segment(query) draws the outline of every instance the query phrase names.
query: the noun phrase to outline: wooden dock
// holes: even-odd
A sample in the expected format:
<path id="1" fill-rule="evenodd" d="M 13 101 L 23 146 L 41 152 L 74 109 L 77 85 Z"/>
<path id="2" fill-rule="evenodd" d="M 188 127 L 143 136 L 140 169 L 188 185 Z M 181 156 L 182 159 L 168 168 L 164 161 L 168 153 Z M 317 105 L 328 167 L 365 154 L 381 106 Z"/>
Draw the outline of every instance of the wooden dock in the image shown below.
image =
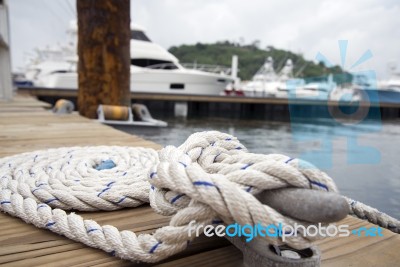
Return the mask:
<path id="1" fill-rule="evenodd" d="M 48 104 L 41 102 L 29 97 L 18 96 L 11 102 L 0 102 L 0 157 L 12 155 L 33 150 L 67 146 L 104 145 L 116 145 L 149 147 L 159 149 L 159 145 L 97 123 L 76 114 L 66 115 L 54 115 L 47 110 Z M 46 230 L 26 224 L 21 220 L 2 213 L 0 217 L 0 264 L 11 266 L 141 266 L 145 264 L 138 263 L 134 264 L 111 256 L 106 253 L 75 242 Z M 400 259 L 400 236 L 387 230 L 383 230 L 383 237 L 360 237 L 356 236 L 327 238 L 316 242 L 322 252 L 322 266 L 398 266 Z M 210 238 L 200 237 L 190 245 L 187 250 L 158 264 L 158 266 L 242 266 L 242 257 L 240 252 L 223 238 Z M 147 204 L 138 208 L 107 212 L 79 212 L 85 219 L 93 219 L 102 224 L 111 224 L 122 230 L 131 230 L 139 234 L 151 232 L 168 223 L 169 218 L 154 213 Z M 349 224 L 351 230 L 363 226 L 372 227 L 373 225 L 361 220 L 349 216 L 339 224 Z"/>
<path id="2" fill-rule="evenodd" d="M 328 103 L 324 100 L 302 99 L 293 99 L 270 97 L 257 97 L 210 95 L 195 95 L 167 93 L 151 93 L 131 92 L 131 99 L 137 101 L 137 100 L 154 101 L 166 101 L 189 102 L 225 103 L 256 104 L 287 105 L 290 103 L 292 105 L 325 105 L 336 106 L 339 104 L 333 101 Z M 58 88 L 27 87 L 20 87 L 18 89 L 20 93 L 26 93 L 38 97 L 69 98 L 77 98 L 77 90 L 72 89 Z M 374 107 L 378 106 L 382 108 L 400 108 L 400 103 L 361 103 L 360 106 Z M 353 105 L 350 103 L 341 103 L 340 106 Z"/>
<path id="3" fill-rule="evenodd" d="M 131 92 L 131 101 L 145 104 L 156 115 L 167 114 L 175 116 L 175 105 L 184 103 L 187 108 L 189 116 L 224 117 L 232 118 L 255 119 L 277 121 L 290 121 L 293 116 L 298 116 L 308 118 L 338 118 L 342 117 L 342 111 L 345 114 L 352 114 L 357 106 L 350 102 L 342 102 L 311 99 L 293 99 L 270 97 L 221 96 L 215 95 L 192 95 L 167 93 L 169 94 Z M 76 102 L 77 94 L 77 90 L 61 88 L 21 87 L 17 90 L 21 93 L 29 94 L 50 103 L 54 103 L 61 98 L 65 98 Z M 370 113 L 366 118 L 373 119 L 392 119 L 396 119 L 400 118 L 400 103 L 391 103 L 361 102 L 358 107 Z"/>

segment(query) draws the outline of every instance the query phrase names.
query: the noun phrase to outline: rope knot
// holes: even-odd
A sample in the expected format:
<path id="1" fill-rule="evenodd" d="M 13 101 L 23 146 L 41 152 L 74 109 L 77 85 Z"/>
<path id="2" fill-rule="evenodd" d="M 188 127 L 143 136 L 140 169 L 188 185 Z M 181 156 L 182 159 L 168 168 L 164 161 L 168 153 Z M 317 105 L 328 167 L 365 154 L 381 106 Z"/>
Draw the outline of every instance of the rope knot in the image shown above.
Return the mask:
<path id="1" fill-rule="evenodd" d="M 298 221 L 284 216 L 275 210 L 259 202 L 254 195 L 266 190 L 288 187 L 308 188 L 312 189 L 337 191 L 335 184 L 328 176 L 314 167 L 303 169 L 299 166 L 301 161 L 277 154 L 263 155 L 248 153 L 246 148 L 234 136 L 213 131 L 193 134 L 178 148 L 169 146 L 159 151 L 159 164 L 150 170 L 149 181 L 153 188 L 150 193 L 150 203 L 155 210 L 165 215 L 176 214 L 171 221 L 171 225 L 179 226 L 189 223 L 188 219 L 210 223 L 217 218 L 227 224 L 236 222 L 242 225 L 252 225 L 259 224 L 266 225 L 275 224 L 292 225 Z M 299 249 L 309 245 L 308 241 L 300 236 L 290 237 L 288 243 Z M 204 211 L 200 214 L 193 213 L 193 207 L 202 207 Z M 280 244 L 278 238 L 269 238 L 272 244 Z"/>

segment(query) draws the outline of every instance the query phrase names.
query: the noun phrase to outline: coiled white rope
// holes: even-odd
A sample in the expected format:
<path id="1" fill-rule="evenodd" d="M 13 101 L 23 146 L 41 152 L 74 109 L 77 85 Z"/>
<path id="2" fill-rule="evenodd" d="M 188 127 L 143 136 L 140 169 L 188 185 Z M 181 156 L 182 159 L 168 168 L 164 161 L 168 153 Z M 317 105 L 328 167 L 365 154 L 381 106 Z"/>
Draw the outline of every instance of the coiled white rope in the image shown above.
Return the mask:
<path id="1" fill-rule="evenodd" d="M 110 146 L 61 148 L 32 152 L 0 159 L 1 193 L 0 191 L 1 210 L 19 218 L 40 228 L 45 228 L 74 240 L 110 253 L 121 258 L 135 261 L 156 262 L 185 249 L 194 236 L 188 234 L 190 221 L 195 220 L 198 225 L 225 223 L 254 224 L 258 223 L 265 225 L 282 223 L 283 225 L 308 224 L 284 216 L 273 209 L 260 203 L 253 195 L 265 190 L 286 187 L 296 187 L 337 192 L 337 188 L 331 178 L 316 168 L 299 167 L 301 161 L 277 154 L 265 155 L 248 153 L 245 147 L 233 136 L 218 132 L 202 132 L 191 135 L 186 142 L 178 148 L 169 146 L 158 152 L 152 149 Z M 155 211 L 165 215 L 173 215 L 169 225 L 159 229 L 152 234 L 137 235 L 130 231 L 121 231 L 110 225 L 100 226 L 94 221 L 84 219 L 74 213 L 67 214 L 65 210 L 93 211 L 98 210 L 111 210 L 140 205 L 148 201 Z M 310 246 L 310 241 L 316 237 L 287 236 L 285 242 L 295 248 L 302 249 Z M 268 242 L 277 245 L 282 244 L 282 239 L 267 237 Z M 114 165 L 109 169 L 98 169 L 104 164 L 110 162 Z"/>

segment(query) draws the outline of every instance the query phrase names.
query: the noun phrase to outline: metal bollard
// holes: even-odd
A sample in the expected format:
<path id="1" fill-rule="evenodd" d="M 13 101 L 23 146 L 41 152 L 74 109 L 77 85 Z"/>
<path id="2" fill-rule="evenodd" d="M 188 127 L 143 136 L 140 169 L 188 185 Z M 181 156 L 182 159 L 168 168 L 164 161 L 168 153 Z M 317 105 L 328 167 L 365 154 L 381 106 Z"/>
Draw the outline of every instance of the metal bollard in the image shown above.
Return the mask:
<path id="1" fill-rule="evenodd" d="M 326 223 L 338 221 L 346 217 L 349 212 L 349 207 L 346 200 L 337 193 L 318 191 L 309 189 L 293 188 L 282 188 L 284 189 L 268 190 L 264 191 L 256 196 L 260 202 L 265 204 L 275 209 L 286 216 L 313 223 L 323 222 Z M 286 266 L 295 267 L 299 267 L 320 266 L 321 254 L 317 247 L 313 246 L 307 249 L 302 250 L 298 250 L 285 245 L 283 246 L 273 246 L 261 238 L 254 239 L 250 242 L 246 242 L 243 237 L 226 237 L 229 241 L 242 251 L 243 254 L 244 266 L 249 267 L 267 266 L 280 267 Z"/>

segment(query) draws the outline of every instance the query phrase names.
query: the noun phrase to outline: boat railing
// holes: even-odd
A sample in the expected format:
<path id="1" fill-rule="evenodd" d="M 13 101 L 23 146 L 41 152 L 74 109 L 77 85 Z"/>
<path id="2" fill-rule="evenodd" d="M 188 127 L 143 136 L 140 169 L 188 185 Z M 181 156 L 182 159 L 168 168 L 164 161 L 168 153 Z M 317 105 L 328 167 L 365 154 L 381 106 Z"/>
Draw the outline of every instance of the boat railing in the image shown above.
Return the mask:
<path id="1" fill-rule="evenodd" d="M 192 63 L 183 63 L 181 64 L 184 68 L 189 69 L 198 70 L 213 73 L 220 73 L 228 75 L 232 74 L 231 73 L 231 68 L 229 67 L 224 66 L 220 65 L 202 64 Z"/>

